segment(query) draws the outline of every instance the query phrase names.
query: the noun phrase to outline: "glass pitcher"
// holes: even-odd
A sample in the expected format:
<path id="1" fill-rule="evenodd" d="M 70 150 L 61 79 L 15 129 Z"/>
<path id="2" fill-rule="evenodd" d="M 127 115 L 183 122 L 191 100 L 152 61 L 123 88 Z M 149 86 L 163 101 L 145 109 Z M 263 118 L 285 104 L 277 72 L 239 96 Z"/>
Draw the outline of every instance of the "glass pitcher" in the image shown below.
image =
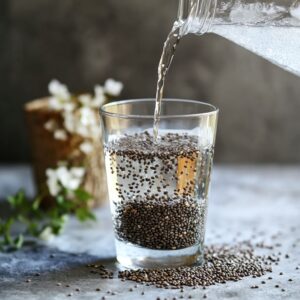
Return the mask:
<path id="1" fill-rule="evenodd" d="M 300 76 L 300 0 L 196 0 L 179 0 L 178 18 L 174 25 L 180 27 L 181 36 L 191 33 L 198 34 L 203 34 L 209 32 L 215 33 L 228 39 L 278 65 L 283 68 Z"/>

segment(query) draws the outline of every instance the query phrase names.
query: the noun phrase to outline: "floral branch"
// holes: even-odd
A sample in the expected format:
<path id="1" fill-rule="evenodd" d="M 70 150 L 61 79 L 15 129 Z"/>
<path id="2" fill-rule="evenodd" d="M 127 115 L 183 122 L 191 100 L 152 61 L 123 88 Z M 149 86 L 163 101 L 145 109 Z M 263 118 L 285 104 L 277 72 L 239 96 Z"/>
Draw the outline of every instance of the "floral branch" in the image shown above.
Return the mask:
<path id="1" fill-rule="evenodd" d="M 50 168 L 46 170 L 45 192 L 39 195 L 33 200 L 27 198 L 24 191 L 20 190 L 16 195 L 8 197 L 7 202 L 11 210 L 10 218 L 6 219 L 0 218 L 0 251 L 13 250 L 21 248 L 27 238 L 36 238 L 47 239 L 53 236 L 60 234 L 70 214 L 74 213 L 77 219 L 81 221 L 96 220 L 95 216 L 90 208 L 94 197 L 83 188 L 85 179 L 87 172 L 85 161 L 81 161 L 82 166 L 75 165 L 73 160 L 66 158 L 65 162 L 57 162 L 56 168 Z M 47 120 L 43 127 L 48 131 L 52 133 L 54 139 L 64 141 L 73 136 L 79 136 L 80 140 L 79 151 L 86 156 L 90 155 L 93 151 L 95 142 L 100 140 L 101 130 L 97 120 L 98 109 L 102 104 L 119 95 L 123 88 L 123 83 L 111 79 L 107 79 L 103 86 L 96 85 L 94 89 L 94 95 L 88 94 L 82 94 L 77 96 L 70 93 L 67 86 L 56 80 L 52 80 L 49 84 L 48 89 L 51 96 L 48 102 L 49 110 L 58 112 L 62 119 L 62 122 L 52 119 Z M 42 207 L 44 198 L 52 198 L 52 206 L 46 210 Z M 14 234 L 17 228 L 19 234 Z M 71 152 L 70 157 L 75 156 Z"/>
<path id="2" fill-rule="evenodd" d="M 84 174 L 84 168 L 71 168 L 69 169 L 64 166 L 60 166 L 56 169 L 48 169 L 47 174 L 48 178 L 47 183 L 50 195 L 55 199 L 54 203 L 50 208 L 46 210 L 41 207 L 43 197 L 39 196 L 32 200 L 26 198 L 24 191 L 20 190 L 16 195 L 8 197 L 7 200 L 11 209 L 11 216 L 6 220 L 0 218 L 0 250 L 15 250 L 21 248 L 24 241 L 24 237 L 36 237 L 46 240 L 55 235 L 60 234 L 70 213 L 74 213 L 79 221 L 96 220 L 95 216 L 89 207 L 89 203 L 92 198 L 92 196 L 80 187 Z M 18 229 L 23 228 L 23 231 L 14 238 L 13 229 L 18 224 Z"/>

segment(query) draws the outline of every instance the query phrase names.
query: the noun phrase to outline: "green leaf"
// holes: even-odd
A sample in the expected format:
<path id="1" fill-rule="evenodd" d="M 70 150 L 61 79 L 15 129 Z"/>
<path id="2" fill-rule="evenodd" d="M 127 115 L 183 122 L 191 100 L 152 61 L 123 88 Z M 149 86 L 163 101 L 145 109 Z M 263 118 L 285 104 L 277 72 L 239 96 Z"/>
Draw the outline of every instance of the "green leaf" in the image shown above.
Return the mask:
<path id="1" fill-rule="evenodd" d="M 53 234 L 57 235 L 60 234 L 60 233 L 63 228 L 65 224 L 65 219 L 64 215 L 57 217 L 52 219 L 50 222 L 49 226 L 51 227 Z"/>
<path id="2" fill-rule="evenodd" d="M 38 229 L 38 224 L 36 222 L 32 222 L 28 224 L 27 230 L 30 235 L 31 233 L 31 235 L 36 237 L 39 236 L 40 233 Z"/>
<path id="3" fill-rule="evenodd" d="M 32 204 L 32 208 L 35 212 L 36 211 L 40 208 L 41 198 L 37 197 L 33 202 Z"/>
<path id="4" fill-rule="evenodd" d="M 7 200 L 12 207 L 14 207 L 16 204 L 16 198 L 14 196 L 11 196 L 7 197 Z"/>
<path id="5" fill-rule="evenodd" d="M 41 207 L 42 196 L 38 196 L 32 201 L 30 201 L 26 198 L 24 190 L 20 190 L 17 194 L 6 198 L 12 209 L 12 216 L 7 220 L 0 219 L 0 251 L 5 251 L 9 249 L 19 249 L 24 244 L 24 234 L 38 238 L 46 227 L 52 233 L 57 235 L 60 234 L 65 224 L 66 217 L 73 212 L 80 221 L 93 220 L 97 219 L 88 206 L 88 201 L 92 199 L 91 195 L 83 189 L 79 188 L 74 192 L 73 197 L 69 200 L 70 194 L 66 189 L 62 189 L 58 196 L 55 199 L 56 203 L 50 210 L 43 210 Z M 18 227 L 25 229 L 16 237 L 12 236 L 11 229 L 16 222 L 20 223 L 24 225 Z"/>
<path id="6" fill-rule="evenodd" d="M 6 223 L 2 224 L 4 225 L 3 228 L 4 240 L 5 244 L 10 245 L 14 242 L 12 242 L 11 232 L 10 234 L 11 227 L 14 221 L 14 219 L 13 218 L 9 218 L 6 222 Z"/>
<path id="7" fill-rule="evenodd" d="M 58 195 L 56 198 L 56 202 L 61 205 L 62 204 L 66 201 L 65 197 L 62 195 Z"/>
<path id="8" fill-rule="evenodd" d="M 23 245 L 24 241 L 24 238 L 22 234 L 19 234 L 19 236 L 15 238 L 14 242 L 14 246 L 16 249 L 20 249 Z"/>
<path id="9" fill-rule="evenodd" d="M 24 203 L 26 199 L 25 198 L 25 194 L 24 190 L 21 189 L 17 194 L 13 196 L 9 196 L 7 199 L 7 200 L 13 208 L 20 206 Z"/>
<path id="10" fill-rule="evenodd" d="M 4 232 L 4 221 L 1 220 L 1 217 L 0 220 L 0 234 L 1 236 Z"/>
<path id="11" fill-rule="evenodd" d="M 86 191 L 82 189 L 78 188 L 75 192 L 75 196 L 81 201 L 83 202 L 87 202 L 88 200 L 92 199 L 92 195 Z"/>
<path id="12" fill-rule="evenodd" d="M 77 209 L 76 209 L 75 213 L 78 220 L 80 220 L 82 222 L 88 220 L 96 220 L 96 219 L 95 215 L 87 208 L 81 207 Z"/>

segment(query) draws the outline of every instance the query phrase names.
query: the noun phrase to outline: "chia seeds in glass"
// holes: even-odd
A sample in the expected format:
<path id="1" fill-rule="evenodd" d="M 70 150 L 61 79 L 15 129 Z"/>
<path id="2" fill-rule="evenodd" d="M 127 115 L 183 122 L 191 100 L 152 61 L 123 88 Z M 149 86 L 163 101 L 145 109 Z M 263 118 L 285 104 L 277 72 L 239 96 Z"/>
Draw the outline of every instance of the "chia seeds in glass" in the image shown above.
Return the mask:
<path id="1" fill-rule="evenodd" d="M 209 181 L 213 148 L 203 150 L 199 148 L 197 137 L 184 134 L 175 134 L 169 133 L 161 137 L 159 142 L 155 143 L 152 137 L 147 131 L 139 134 L 126 135 L 107 144 L 105 148 L 107 164 L 107 168 L 114 183 L 109 188 L 113 198 L 112 208 L 115 233 L 118 240 L 127 243 L 131 243 L 140 247 L 163 250 L 174 250 L 187 248 L 203 243 L 204 237 L 207 200 L 207 185 Z"/>
<path id="2" fill-rule="evenodd" d="M 144 267 L 164 267 L 190 265 L 202 261 L 207 207 L 207 199 L 214 148 L 214 142 L 217 114 L 217 110 L 208 105 L 209 111 L 205 113 L 206 105 L 200 102 L 184 100 L 166 100 L 162 108 L 166 110 L 166 105 L 170 105 L 169 113 L 174 113 L 176 117 L 164 120 L 163 115 L 160 121 L 161 127 L 158 138 L 154 139 L 153 130 L 142 130 L 141 126 L 148 128 L 154 119 L 148 116 L 144 118 L 135 115 L 140 111 L 147 109 L 152 112 L 153 102 L 148 100 L 123 101 L 121 104 L 108 104 L 106 116 L 105 106 L 103 111 L 105 146 L 105 158 L 109 195 L 113 220 L 118 261 L 123 265 L 131 268 Z M 192 105 L 182 121 L 176 110 L 183 111 L 188 105 Z M 201 113 L 195 114 L 189 120 L 189 114 L 196 112 L 201 105 Z M 118 109 L 118 105 L 123 114 L 114 114 Z M 134 115 L 125 115 L 130 109 Z"/>

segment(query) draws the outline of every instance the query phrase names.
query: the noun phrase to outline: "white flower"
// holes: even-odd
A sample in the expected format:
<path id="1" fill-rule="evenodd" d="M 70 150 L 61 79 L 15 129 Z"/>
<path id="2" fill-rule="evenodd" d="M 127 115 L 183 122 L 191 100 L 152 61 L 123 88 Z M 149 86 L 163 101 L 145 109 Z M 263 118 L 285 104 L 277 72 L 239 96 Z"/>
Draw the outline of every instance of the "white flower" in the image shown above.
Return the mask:
<path id="1" fill-rule="evenodd" d="M 53 97 L 50 97 L 49 100 L 49 104 L 48 104 L 51 109 L 58 111 L 66 111 L 71 112 L 75 110 L 76 106 L 74 102 L 61 100 L 61 99 Z"/>
<path id="2" fill-rule="evenodd" d="M 99 85 L 95 85 L 94 89 L 95 97 L 101 97 L 105 95 L 105 92 L 103 86 Z"/>
<path id="3" fill-rule="evenodd" d="M 51 169 L 47 169 L 46 172 L 47 180 L 47 184 L 50 194 L 55 197 L 60 192 L 61 188 L 61 187 L 59 184 L 57 175 L 55 170 Z"/>
<path id="4" fill-rule="evenodd" d="M 92 143 L 88 142 L 83 142 L 85 143 L 82 143 L 79 147 L 82 152 L 86 154 L 88 154 L 92 152 L 93 151 L 93 147 Z"/>
<path id="5" fill-rule="evenodd" d="M 93 126 L 91 129 L 91 137 L 95 139 L 100 139 L 102 132 L 100 124 L 97 124 L 97 126 Z"/>
<path id="6" fill-rule="evenodd" d="M 67 131 L 71 133 L 74 133 L 75 131 L 77 121 L 75 116 L 73 112 L 65 111 L 63 115 L 64 122 L 64 126 Z"/>
<path id="7" fill-rule="evenodd" d="M 76 128 L 76 133 L 81 136 L 84 137 L 90 137 L 90 133 L 89 128 L 81 124 L 77 124 L 79 125 Z"/>
<path id="8" fill-rule="evenodd" d="M 81 119 L 80 117 L 81 124 L 85 126 L 96 125 L 97 123 L 97 122 L 96 118 L 95 113 L 91 108 L 87 107 L 83 107 L 80 109 L 80 113 Z"/>
<path id="9" fill-rule="evenodd" d="M 52 96 L 49 99 L 49 107 L 52 109 L 60 112 L 63 118 L 63 128 L 59 128 L 58 124 L 50 121 L 45 124 L 46 129 L 54 132 L 54 138 L 58 140 L 67 140 L 68 136 L 68 133 L 73 134 L 77 134 L 85 138 L 99 138 L 101 133 L 97 116 L 96 109 L 100 107 L 107 99 L 107 94 L 117 96 L 123 88 L 123 83 L 111 79 L 105 81 L 105 86 L 97 85 L 94 88 L 95 93 L 94 97 L 89 94 L 83 94 L 78 96 L 77 100 L 70 94 L 67 87 L 56 80 L 52 80 L 49 84 L 49 91 Z M 91 146 L 83 145 L 81 151 L 87 153 L 91 152 Z"/>
<path id="10" fill-rule="evenodd" d="M 39 238 L 45 241 L 47 241 L 51 240 L 54 236 L 54 235 L 51 228 L 47 226 L 48 227 L 43 228 L 45 229 L 40 233 Z"/>
<path id="11" fill-rule="evenodd" d="M 52 178 L 56 177 L 56 173 L 54 169 L 52 169 L 48 168 L 47 170 L 46 168 L 46 174 L 47 178 Z"/>
<path id="12" fill-rule="evenodd" d="M 56 171 L 56 175 L 59 181 L 62 185 L 63 187 L 67 188 L 68 185 L 70 180 L 70 175 L 68 170 L 66 166 L 60 166 Z"/>
<path id="13" fill-rule="evenodd" d="M 105 92 L 103 87 L 99 85 L 96 85 L 94 88 L 95 98 L 94 96 L 93 103 L 93 107 L 100 107 L 106 100 Z"/>
<path id="14" fill-rule="evenodd" d="M 104 88 L 105 93 L 106 93 L 113 96 L 118 96 L 121 92 L 123 88 L 123 83 L 116 81 L 113 79 L 108 79 L 105 81 Z"/>
<path id="15" fill-rule="evenodd" d="M 74 167 L 70 169 L 70 172 L 72 176 L 78 178 L 82 179 L 84 177 L 85 173 L 85 169 L 81 167 Z"/>
<path id="16" fill-rule="evenodd" d="M 49 131 L 54 131 L 57 126 L 57 124 L 55 120 L 51 119 L 44 124 L 44 128 Z"/>
<path id="17" fill-rule="evenodd" d="M 69 173 L 70 175 L 70 179 L 67 185 L 66 184 L 66 188 L 72 191 L 73 191 L 79 188 L 83 180 L 83 176 L 85 175 L 85 171 L 84 168 L 74 167 L 72 168 L 71 168 Z"/>
<path id="18" fill-rule="evenodd" d="M 83 106 L 91 106 L 92 104 L 92 100 L 93 100 L 90 94 L 83 94 L 79 96 L 78 99 Z"/>
<path id="19" fill-rule="evenodd" d="M 66 166 L 62 165 L 55 169 L 46 169 L 47 184 L 50 194 L 55 197 L 59 194 L 63 186 L 66 189 L 70 192 L 74 191 L 79 188 L 82 183 L 85 173 L 85 169 L 81 167 L 73 167 L 69 169 Z"/>
<path id="20" fill-rule="evenodd" d="M 82 183 L 82 180 L 78 178 L 73 178 L 67 183 L 69 184 L 65 187 L 68 189 L 72 191 L 73 191 L 79 188 L 81 183 Z"/>
<path id="21" fill-rule="evenodd" d="M 102 87 L 98 85 L 98 86 L 95 87 L 95 95 L 94 99 L 90 94 L 83 94 L 78 97 L 78 99 L 82 105 L 86 107 L 97 108 L 99 107 L 105 102 L 106 98 L 105 94 L 104 93 L 103 87 Z"/>
<path id="22" fill-rule="evenodd" d="M 59 181 L 62 185 L 62 186 L 71 191 L 75 190 L 81 185 L 85 172 L 83 168 L 72 168 L 69 170 L 64 166 L 62 166 L 57 169 L 56 174 Z"/>
<path id="23" fill-rule="evenodd" d="M 67 140 L 67 135 L 66 131 L 62 129 L 57 129 L 59 130 L 55 130 L 54 135 L 54 137 L 55 139 L 64 141 Z"/>
<path id="24" fill-rule="evenodd" d="M 106 100 L 106 99 L 105 95 L 103 98 L 94 98 L 91 104 L 92 107 L 95 108 L 100 108 Z"/>
<path id="25" fill-rule="evenodd" d="M 71 96 L 68 90 L 67 86 L 59 82 L 59 81 L 55 79 L 51 81 L 48 86 L 49 93 L 56 98 L 63 100 L 69 100 Z"/>
<path id="26" fill-rule="evenodd" d="M 59 99 L 55 97 L 50 97 L 49 100 L 49 107 L 54 110 L 58 110 L 57 111 L 63 110 L 64 106 L 64 102 Z"/>
<path id="27" fill-rule="evenodd" d="M 74 102 L 65 102 L 63 105 L 63 110 L 69 112 L 73 112 L 75 110 L 76 106 Z"/>

